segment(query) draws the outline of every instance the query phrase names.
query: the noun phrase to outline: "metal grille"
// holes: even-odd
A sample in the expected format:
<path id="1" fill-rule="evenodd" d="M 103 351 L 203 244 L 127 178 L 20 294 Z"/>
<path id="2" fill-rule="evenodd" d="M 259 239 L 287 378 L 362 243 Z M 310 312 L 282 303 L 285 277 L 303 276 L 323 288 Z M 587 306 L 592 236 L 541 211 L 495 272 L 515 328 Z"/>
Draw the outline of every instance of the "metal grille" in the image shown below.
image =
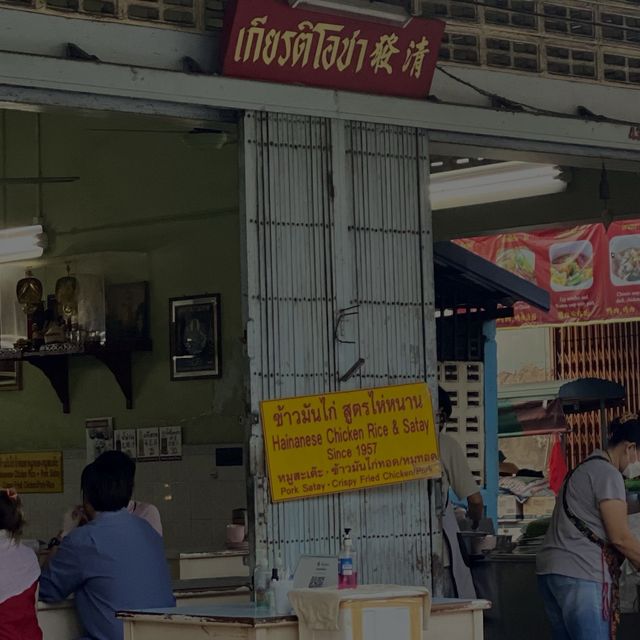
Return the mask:
<path id="1" fill-rule="evenodd" d="M 0 0 L 0 6 L 20 7 L 46 13 L 72 15 L 85 18 L 98 17 L 119 22 L 136 23 L 151 23 L 157 26 L 164 26 L 169 28 L 193 31 L 222 30 L 223 24 L 224 6 L 228 0 Z"/>
<path id="2" fill-rule="evenodd" d="M 617 323 L 561 327 L 553 329 L 555 379 L 568 379 L 583 377 L 600 377 L 610 379 L 623 385 L 627 392 L 626 410 L 637 412 L 640 408 L 640 322 L 635 322 Z M 571 466 L 575 466 L 597 447 L 601 446 L 599 416 L 597 412 L 568 417 L 573 432 L 568 437 L 568 459 Z M 616 411 L 607 412 L 607 420 L 611 420 Z"/>
<path id="3" fill-rule="evenodd" d="M 432 257 L 425 187 L 428 166 L 425 136 L 412 130 L 273 114 L 247 114 L 245 120 L 245 167 L 248 343 L 252 410 L 257 413 L 259 400 L 427 378 L 435 383 L 436 366 L 433 321 Z M 431 482 L 415 482 L 388 488 L 275 504 L 269 502 L 260 426 L 252 428 L 251 447 L 253 497 L 250 501 L 256 520 L 255 546 L 267 549 L 272 558 L 278 551 L 289 564 L 302 553 L 338 554 L 342 527 L 353 527 L 362 561 L 359 570 L 364 581 L 430 584 L 433 538 L 439 539 Z M 353 320 L 350 339 L 337 340 L 337 322 L 347 308 Z M 351 358 L 364 359 L 364 367 L 342 384 L 339 379 L 353 362 Z"/>
<path id="4" fill-rule="evenodd" d="M 520 70 L 532 72 L 537 72 L 539 69 L 538 48 L 536 44 L 524 42 L 516 42 L 501 38 L 486 38 L 487 58 L 487 65 L 498 67 L 512 67 Z"/>
<path id="5" fill-rule="evenodd" d="M 565 75 L 574 78 L 626 84 L 639 84 L 637 61 L 640 56 L 640 0 L 601 2 L 594 0 L 558 0 L 554 2 L 543 0 L 423 0 L 424 15 L 447 20 L 447 30 L 440 54 L 440 60 L 552 75 Z M 175 29 L 203 32 L 208 30 L 219 31 L 223 28 L 224 7 L 229 0 L 0 0 L 0 6 L 8 6 L 48 13 L 91 17 L 130 23 L 148 23 Z M 569 51 L 579 51 L 592 56 L 591 66 L 561 62 L 548 54 L 550 47 L 564 47 Z M 623 65 L 611 60 L 611 56 L 624 58 Z M 508 47 L 501 43 L 496 51 L 495 41 L 507 41 Z M 401 0 L 393 0 L 390 4 L 406 6 Z"/>
<path id="6" fill-rule="evenodd" d="M 435 342 L 433 275 L 430 222 L 427 212 L 423 178 L 429 172 L 426 135 L 411 129 L 351 122 L 346 131 L 347 179 L 351 212 L 349 217 L 351 268 L 355 274 L 353 303 L 358 310 L 358 341 L 361 357 L 365 363 L 359 375 L 358 386 L 367 387 L 427 380 L 435 390 L 437 374 Z M 434 514 L 429 508 L 431 487 L 429 482 L 412 482 L 378 490 L 344 496 L 343 513 L 346 519 L 355 521 L 367 535 L 360 543 L 365 557 L 385 560 L 367 568 L 367 582 L 386 583 L 428 584 L 432 535 L 439 535 Z"/>
<path id="7" fill-rule="evenodd" d="M 116 0 L 45 0 L 45 7 L 50 10 L 68 13 L 75 13 L 104 16 L 117 16 L 117 4 Z"/>
<path id="8" fill-rule="evenodd" d="M 248 342 L 250 362 L 251 405 L 256 414 L 261 399 L 335 391 L 335 360 L 333 334 L 333 319 L 336 306 L 331 255 L 334 209 L 330 198 L 331 152 L 331 128 L 328 120 L 265 114 L 247 114 L 245 119 L 247 244 L 248 260 Z M 339 497 L 330 497 L 272 505 L 269 500 L 260 428 L 256 425 L 253 432 L 251 456 L 253 466 L 257 546 L 268 549 L 272 559 L 280 550 L 289 564 L 299 553 L 337 553 L 340 538 Z"/>
<path id="9" fill-rule="evenodd" d="M 473 34 L 455 33 L 445 33 L 439 56 L 441 60 L 458 62 L 469 64 L 480 64 L 480 58 L 479 37 Z"/>
<path id="10" fill-rule="evenodd" d="M 640 2 L 597 2 L 593 0 L 559 0 L 554 2 L 543 0 L 423 0 L 425 15 L 446 19 L 447 31 L 440 53 L 440 60 L 553 76 L 562 76 L 585 80 L 636 85 L 640 83 Z"/>
<path id="11" fill-rule="evenodd" d="M 547 46 L 545 50 L 547 57 L 547 69 L 550 74 L 592 78 L 596 78 L 596 68 L 595 53 L 581 49 L 573 49 L 563 46 Z"/>

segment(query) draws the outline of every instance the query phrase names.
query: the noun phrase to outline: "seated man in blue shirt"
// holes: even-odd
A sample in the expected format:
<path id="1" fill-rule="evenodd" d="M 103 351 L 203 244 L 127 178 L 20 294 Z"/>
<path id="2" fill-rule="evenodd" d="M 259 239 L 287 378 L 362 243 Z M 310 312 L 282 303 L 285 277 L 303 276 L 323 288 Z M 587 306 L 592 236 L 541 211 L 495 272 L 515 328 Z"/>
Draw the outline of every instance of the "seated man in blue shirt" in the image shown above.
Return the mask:
<path id="1" fill-rule="evenodd" d="M 131 497 L 132 487 L 126 476 L 115 469 L 95 462 L 84 468 L 81 481 L 84 509 L 89 521 L 66 536 L 42 572 L 40 583 L 40 600 L 51 603 L 62 601 L 74 592 L 77 612 L 85 630 L 85 640 L 123 640 L 123 625 L 115 616 L 118 610 L 174 607 L 175 603 L 162 538 L 147 522 L 127 512 L 126 508 Z"/>

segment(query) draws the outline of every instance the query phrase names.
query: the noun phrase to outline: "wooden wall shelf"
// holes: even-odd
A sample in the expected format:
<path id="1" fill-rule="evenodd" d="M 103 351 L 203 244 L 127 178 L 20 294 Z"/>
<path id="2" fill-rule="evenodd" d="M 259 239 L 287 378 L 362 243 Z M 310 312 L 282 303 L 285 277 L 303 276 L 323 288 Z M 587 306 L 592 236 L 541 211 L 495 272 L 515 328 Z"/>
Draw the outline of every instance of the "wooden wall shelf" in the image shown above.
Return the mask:
<path id="1" fill-rule="evenodd" d="M 15 352 L 4 352 L 0 354 L 0 359 L 27 362 L 42 371 L 49 381 L 57 395 L 62 405 L 63 412 L 69 415 L 71 408 L 71 401 L 69 387 L 69 358 L 74 357 L 92 357 L 98 360 L 110 370 L 124 395 L 127 409 L 133 409 L 132 358 L 133 351 L 151 351 L 151 341 L 143 343 L 104 346 L 87 345 L 73 350 L 69 349 L 56 351 L 50 350 Z"/>

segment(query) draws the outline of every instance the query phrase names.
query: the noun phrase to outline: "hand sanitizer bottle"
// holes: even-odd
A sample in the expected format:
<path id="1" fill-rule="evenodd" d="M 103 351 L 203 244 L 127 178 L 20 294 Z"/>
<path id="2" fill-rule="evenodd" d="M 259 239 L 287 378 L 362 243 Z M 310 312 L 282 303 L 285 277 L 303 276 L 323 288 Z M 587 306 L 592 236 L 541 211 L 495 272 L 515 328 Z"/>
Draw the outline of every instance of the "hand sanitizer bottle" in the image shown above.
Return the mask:
<path id="1" fill-rule="evenodd" d="M 276 590 L 279 580 L 279 576 L 277 568 L 273 568 L 270 582 L 269 587 L 267 593 L 267 599 L 269 611 L 271 615 L 276 615 Z"/>
<path id="2" fill-rule="evenodd" d="M 339 557 L 338 570 L 338 588 L 341 589 L 357 588 L 357 574 L 355 562 L 355 551 L 353 550 L 352 541 L 350 536 L 351 528 L 346 528 L 341 552 Z"/>

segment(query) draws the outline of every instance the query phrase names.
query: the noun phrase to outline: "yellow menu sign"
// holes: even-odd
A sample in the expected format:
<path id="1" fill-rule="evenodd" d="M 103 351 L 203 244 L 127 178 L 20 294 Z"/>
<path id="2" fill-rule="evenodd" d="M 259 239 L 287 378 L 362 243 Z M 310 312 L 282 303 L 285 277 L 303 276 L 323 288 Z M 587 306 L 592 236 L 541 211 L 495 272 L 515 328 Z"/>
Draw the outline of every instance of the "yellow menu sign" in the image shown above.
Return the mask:
<path id="1" fill-rule="evenodd" d="M 441 476 L 437 440 L 430 393 L 425 383 L 413 384 L 266 401 L 262 402 L 260 407 L 271 493 L 273 502 L 303 498 Z"/>
<path id="2" fill-rule="evenodd" d="M 7 488 L 15 488 L 18 493 L 63 493 L 63 464 L 61 452 L 25 452 L 23 453 L 0 453 L 0 487 Z"/>

